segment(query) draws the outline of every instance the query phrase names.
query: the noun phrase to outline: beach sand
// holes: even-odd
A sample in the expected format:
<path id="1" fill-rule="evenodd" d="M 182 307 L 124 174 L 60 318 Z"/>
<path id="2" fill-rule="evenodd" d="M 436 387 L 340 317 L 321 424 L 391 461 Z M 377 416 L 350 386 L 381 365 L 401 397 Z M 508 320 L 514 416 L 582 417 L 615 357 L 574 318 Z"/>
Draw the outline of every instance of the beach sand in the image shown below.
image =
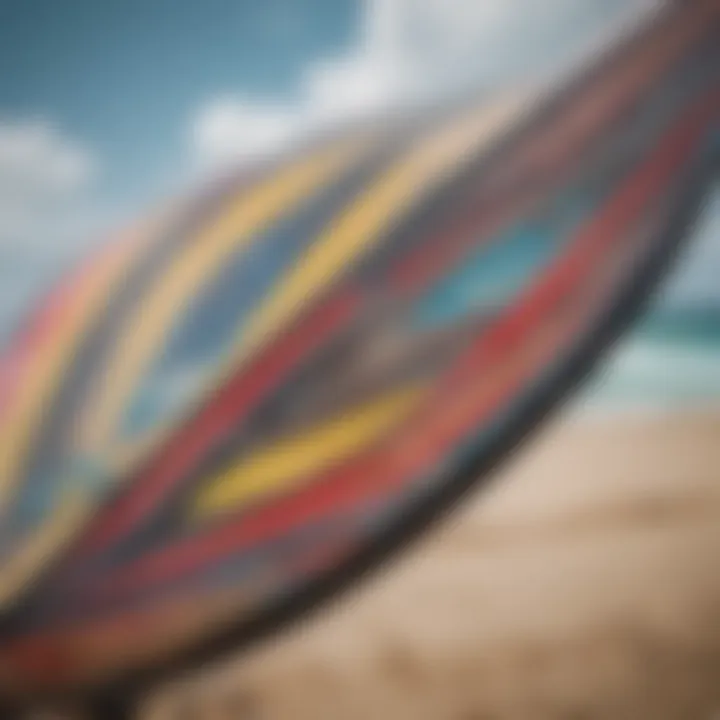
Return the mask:
<path id="1" fill-rule="evenodd" d="M 554 422 L 503 467 L 490 488 L 477 494 L 443 524 L 376 575 L 287 634 L 195 679 L 186 687 L 167 689 L 149 704 L 148 717 L 244 718 L 248 720 L 356 720 L 387 718 L 398 720 L 461 720 L 720 719 L 720 412 L 683 412 L 590 418 L 572 413 Z"/>

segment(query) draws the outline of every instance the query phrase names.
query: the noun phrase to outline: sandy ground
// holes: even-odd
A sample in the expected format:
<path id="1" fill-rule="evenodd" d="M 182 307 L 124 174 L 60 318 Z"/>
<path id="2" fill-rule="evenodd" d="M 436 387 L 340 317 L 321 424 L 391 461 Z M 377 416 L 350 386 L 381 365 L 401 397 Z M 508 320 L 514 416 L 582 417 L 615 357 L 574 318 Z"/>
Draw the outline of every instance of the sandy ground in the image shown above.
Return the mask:
<path id="1" fill-rule="evenodd" d="M 495 484 L 387 569 L 291 633 L 181 688 L 168 690 L 150 704 L 148 717 L 267 720 L 354 720 L 384 718 L 399 720 L 591 719 L 720 720 L 720 411 L 599 419 L 562 418 L 529 445 L 498 476 Z"/>

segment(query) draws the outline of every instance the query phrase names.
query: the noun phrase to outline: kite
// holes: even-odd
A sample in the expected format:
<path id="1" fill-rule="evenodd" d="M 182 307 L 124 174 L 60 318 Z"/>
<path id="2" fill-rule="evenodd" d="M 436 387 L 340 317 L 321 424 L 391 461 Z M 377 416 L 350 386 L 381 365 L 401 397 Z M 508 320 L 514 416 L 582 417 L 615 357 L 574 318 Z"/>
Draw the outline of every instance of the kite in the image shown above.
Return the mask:
<path id="1" fill-rule="evenodd" d="M 57 284 L 15 330 L 0 354 L 0 693 L 10 704 L 83 703 L 94 708 L 262 637 L 330 597 L 409 541 L 478 484 L 579 385 L 638 313 L 680 249 L 717 174 L 720 113 L 720 3 L 702 0 L 669 4 L 563 81 L 478 100 L 471 97 L 348 125 L 214 183 L 122 233 Z"/>

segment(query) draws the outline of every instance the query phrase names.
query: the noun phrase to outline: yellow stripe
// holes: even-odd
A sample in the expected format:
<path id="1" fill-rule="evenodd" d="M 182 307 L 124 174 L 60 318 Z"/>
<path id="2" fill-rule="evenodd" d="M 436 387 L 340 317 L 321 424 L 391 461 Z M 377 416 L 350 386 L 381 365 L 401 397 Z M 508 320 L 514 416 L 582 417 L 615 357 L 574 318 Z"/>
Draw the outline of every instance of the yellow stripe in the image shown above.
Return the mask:
<path id="1" fill-rule="evenodd" d="M 199 494 L 192 513 L 200 518 L 210 514 L 242 506 L 270 493 L 277 493 L 295 485 L 303 479 L 359 452 L 387 432 L 405 417 L 419 401 L 423 394 L 419 388 L 406 388 L 337 418 L 325 424 L 257 451 L 239 465 L 228 470 L 215 479 Z"/>
<path id="2" fill-rule="evenodd" d="M 341 216 L 309 250 L 304 258 L 277 285 L 277 290 L 250 320 L 239 341 L 239 357 L 247 356 L 297 314 L 309 300 L 328 286 L 340 272 L 377 244 L 394 221 L 443 181 L 497 136 L 497 132 L 517 113 L 520 97 L 489 108 L 475 109 L 444 129 L 435 137 L 425 141 L 389 171 L 362 197 Z"/>
<path id="3" fill-rule="evenodd" d="M 76 295 L 61 327 L 49 339 L 48 346 L 39 349 L 31 360 L 32 365 L 22 382 L 21 392 L 13 403 L 12 422 L 6 422 L 0 435 L 0 509 L 4 508 L 17 482 L 23 460 L 28 452 L 34 431 L 39 425 L 48 406 L 59 387 L 89 324 L 95 318 L 98 307 L 108 295 L 113 284 L 118 281 L 124 270 L 142 245 L 144 234 L 142 229 L 116 251 L 102 268 L 89 270 L 90 275 L 82 291 Z"/>
<path id="4" fill-rule="evenodd" d="M 245 189 L 234 203 L 191 243 L 188 248 L 175 259 L 170 269 L 157 283 L 137 314 L 130 317 L 121 333 L 110 364 L 103 376 L 103 387 L 98 389 L 98 403 L 86 416 L 81 426 L 80 438 L 83 446 L 93 453 L 111 441 L 113 428 L 133 390 L 162 346 L 173 325 L 173 319 L 182 314 L 203 282 L 211 280 L 231 254 L 240 248 L 247 247 L 255 234 L 285 210 L 308 196 L 357 157 L 365 146 L 354 141 L 336 145 L 322 155 L 306 158 L 249 191 Z"/>

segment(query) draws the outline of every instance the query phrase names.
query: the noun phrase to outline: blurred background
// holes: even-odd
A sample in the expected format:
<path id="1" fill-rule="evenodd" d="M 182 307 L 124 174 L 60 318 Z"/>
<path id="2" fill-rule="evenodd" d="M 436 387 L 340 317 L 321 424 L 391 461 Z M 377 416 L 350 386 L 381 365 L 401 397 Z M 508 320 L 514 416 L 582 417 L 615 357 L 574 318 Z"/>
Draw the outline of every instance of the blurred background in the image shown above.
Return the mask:
<path id="1" fill-rule="evenodd" d="M 645 317 L 579 398 L 503 470 L 490 492 L 477 497 L 448 524 L 379 576 L 301 628 L 252 654 L 150 700 L 148 713 L 172 718 L 175 707 L 194 702 L 207 717 L 290 718 L 714 718 L 720 709 L 720 186 L 697 223 L 696 237 Z M 657 0 L 176 0 L 0 0 L 0 343 L 48 282 L 127 220 L 238 165 L 252 163 L 336 122 L 468 88 L 494 98 L 496 93 L 568 72 L 582 57 L 657 9 Z"/>

